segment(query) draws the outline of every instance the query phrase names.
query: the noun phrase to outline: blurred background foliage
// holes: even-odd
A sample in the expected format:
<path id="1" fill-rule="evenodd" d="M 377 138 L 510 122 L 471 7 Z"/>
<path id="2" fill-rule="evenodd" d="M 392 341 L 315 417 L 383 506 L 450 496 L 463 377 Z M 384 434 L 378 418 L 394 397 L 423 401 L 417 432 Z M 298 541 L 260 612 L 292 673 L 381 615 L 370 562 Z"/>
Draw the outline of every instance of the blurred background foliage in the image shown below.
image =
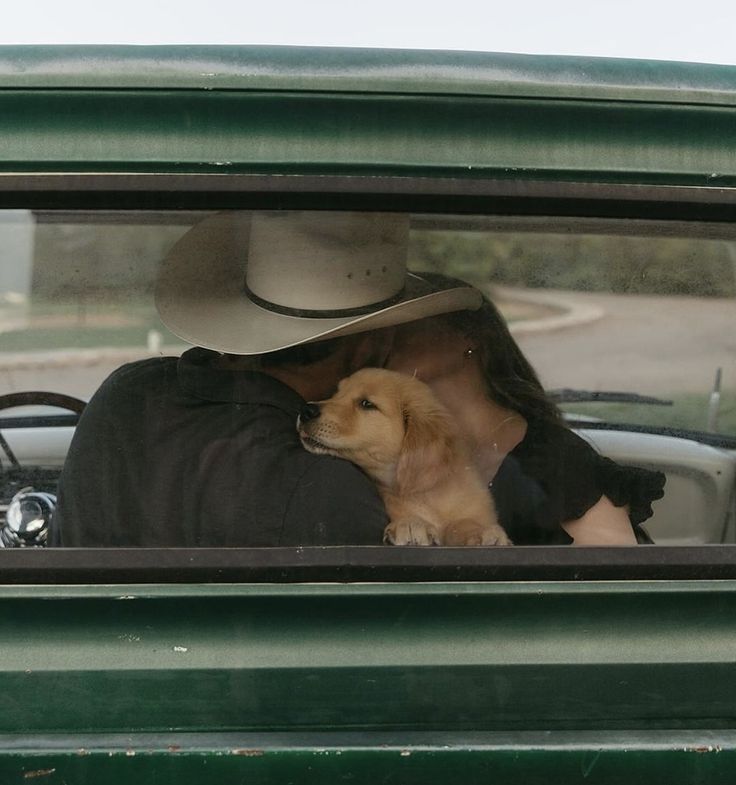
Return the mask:
<path id="1" fill-rule="evenodd" d="M 441 230 L 421 230 L 411 232 L 409 268 L 445 273 L 484 287 L 494 283 L 525 287 L 625 293 L 727 297 L 736 295 L 736 243 L 698 238 L 636 237 L 630 236 Z M 159 262 L 188 226 L 184 225 L 79 225 L 61 223 L 41 225 L 36 233 L 33 272 L 34 297 L 62 299 L 115 299 L 121 292 L 129 297 L 150 296 Z"/>
<path id="2" fill-rule="evenodd" d="M 618 236 L 459 232 L 455 231 L 424 231 L 411 234 L 410 269 L 438 272 L 457 277 L 479 286 L 495 283 L 517 286 L 622 293 L 724 297 L 736 295 L 736 253 L 732 243 L 718 240 Z"/>
<path id="3" fill-rule="evenodd" d="M 626 293 L 723 297 L 736 296 L 736 243 L 709 239 L 519 232 L 460 231 L 422 229 L 411 233 L 409 264 L 411 269 L 441 272 L 484 287 L 494 283 L 524 287 Z M 114 300 L 121 292 L 129 297 L 150 296 L 159 261 L 186 229 L 186 225 L 78 225 L 61 223 L 41 225 L 36 233 L 32 284 L 35 298 Z"/>

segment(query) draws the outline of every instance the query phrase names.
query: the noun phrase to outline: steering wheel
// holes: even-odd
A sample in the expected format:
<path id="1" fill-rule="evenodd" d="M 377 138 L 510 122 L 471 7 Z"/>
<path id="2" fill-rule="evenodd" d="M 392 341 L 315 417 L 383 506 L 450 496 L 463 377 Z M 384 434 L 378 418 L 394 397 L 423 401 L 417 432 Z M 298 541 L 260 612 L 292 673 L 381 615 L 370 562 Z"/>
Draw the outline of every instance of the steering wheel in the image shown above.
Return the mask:
<path id="1" fill-rule="evenodd" d="M 85 401 L 69 395 L 52 392 L 38 391 L 24 391 L 0 395 L 0 410 L 16 407 L 30 405 L 41 405 L 57 407 L 81 414 L 86 405 Z"/>
<path id="2" fill-rule="evenodd" d="M 8 442 L 0 431 L 0 448 L 5 454 L 11 465 L 7 470 L 0 466 L 0 474 L 3 478 L 3 493 L 12 494 L 4 513 L 0 528 L 0 548 L 28 547 L 42 547 L 46 545 L 49 527 L 56 505 L 55 490 L 45 490 L 45 488 L 54 488 L 54 471 L 38 467 L 34 469 L 21 467 Z M 4 427 L 21 427 L 27 424 L 49 426 L 75 424 L 86 405 L 85 401 L 69 395 L 42 391 L 26 391 L 0 395 L 0 410 L 29 405 L 56 407 L 70 411 L 74 415 L 65 415 L 11 418 L 4 423 L 0 418 L 0 430 Z"/>
<path id="3" fill-rule="evenodd" d="M 39 405 L 63 408 L 80 416 L 86 406 L 86 402 L 73 396 L 54 392 L 38 391 L 23 391 L 0 395 L 0 410 L 16 407 L 31 405 Z M 0 432 L 0 447 L 14 468 L 20 468 L 20 464 L 6 440 Z M 2 420 L 0 420 L 0 431 L 3 427 Z"/>

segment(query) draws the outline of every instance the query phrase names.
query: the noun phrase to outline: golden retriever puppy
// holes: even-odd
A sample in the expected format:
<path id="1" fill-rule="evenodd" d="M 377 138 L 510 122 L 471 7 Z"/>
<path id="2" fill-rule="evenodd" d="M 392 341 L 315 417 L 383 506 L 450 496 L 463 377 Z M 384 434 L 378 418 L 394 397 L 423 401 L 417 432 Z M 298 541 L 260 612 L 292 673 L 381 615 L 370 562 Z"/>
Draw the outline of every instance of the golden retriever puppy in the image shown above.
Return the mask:
<path id="1" fill-rule="evenodd" d="M 396 545 L 511 545 L 510 540 L 498 522 L 490 493 L 472 463 L 450 415 L 425 384 L 417 379 L 392 371 L 372 368 L 362 370 L 341 381 L 335 395 L 328 400 L 307 404 L 298 420 L 297 427 L 303 446 L 313 453 L 334 455 L 351 461 L 363 469 L 376 483 L 390 518 L 383 540 Z"/>

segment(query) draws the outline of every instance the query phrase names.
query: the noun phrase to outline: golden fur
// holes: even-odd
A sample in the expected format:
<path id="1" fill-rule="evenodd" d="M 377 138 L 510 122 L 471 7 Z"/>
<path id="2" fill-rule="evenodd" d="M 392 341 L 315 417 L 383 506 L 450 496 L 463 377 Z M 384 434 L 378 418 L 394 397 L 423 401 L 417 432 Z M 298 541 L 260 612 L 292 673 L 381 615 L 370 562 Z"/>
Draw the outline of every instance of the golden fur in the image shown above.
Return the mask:
<path id="1" fill-rule="evenodd" d="M 490 493 L 470 459 L 451 416 L 435 397 L 428 386 L 417 379 L 392 371 L 380 369 L 364 369 L 341 381 L 335 396 L 315 404 L 314 416 L 300 419 L 297 427 L 305 448 L 314 453 L 329 454 L 350 460 L 364 470 L 376 483 L 385 504 L 390 519 L 383 540 L 397 545 L 511 545 L 510 541 L 498 522 Z"/>

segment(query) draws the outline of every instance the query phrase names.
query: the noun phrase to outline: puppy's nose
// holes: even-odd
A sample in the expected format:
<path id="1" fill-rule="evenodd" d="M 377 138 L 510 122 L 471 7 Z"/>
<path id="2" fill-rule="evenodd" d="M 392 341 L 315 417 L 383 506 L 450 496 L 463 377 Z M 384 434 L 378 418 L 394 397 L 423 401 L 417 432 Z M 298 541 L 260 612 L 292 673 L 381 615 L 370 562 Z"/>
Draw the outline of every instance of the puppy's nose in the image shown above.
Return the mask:
<path id="1" fill-rule="evenodd" d="M 299 418 L 300 422 L 305 422 L 318 418 L 321 412 L 320 406 L 318 404 L 309 402 L 303 406 L 300 412 Z"/>

